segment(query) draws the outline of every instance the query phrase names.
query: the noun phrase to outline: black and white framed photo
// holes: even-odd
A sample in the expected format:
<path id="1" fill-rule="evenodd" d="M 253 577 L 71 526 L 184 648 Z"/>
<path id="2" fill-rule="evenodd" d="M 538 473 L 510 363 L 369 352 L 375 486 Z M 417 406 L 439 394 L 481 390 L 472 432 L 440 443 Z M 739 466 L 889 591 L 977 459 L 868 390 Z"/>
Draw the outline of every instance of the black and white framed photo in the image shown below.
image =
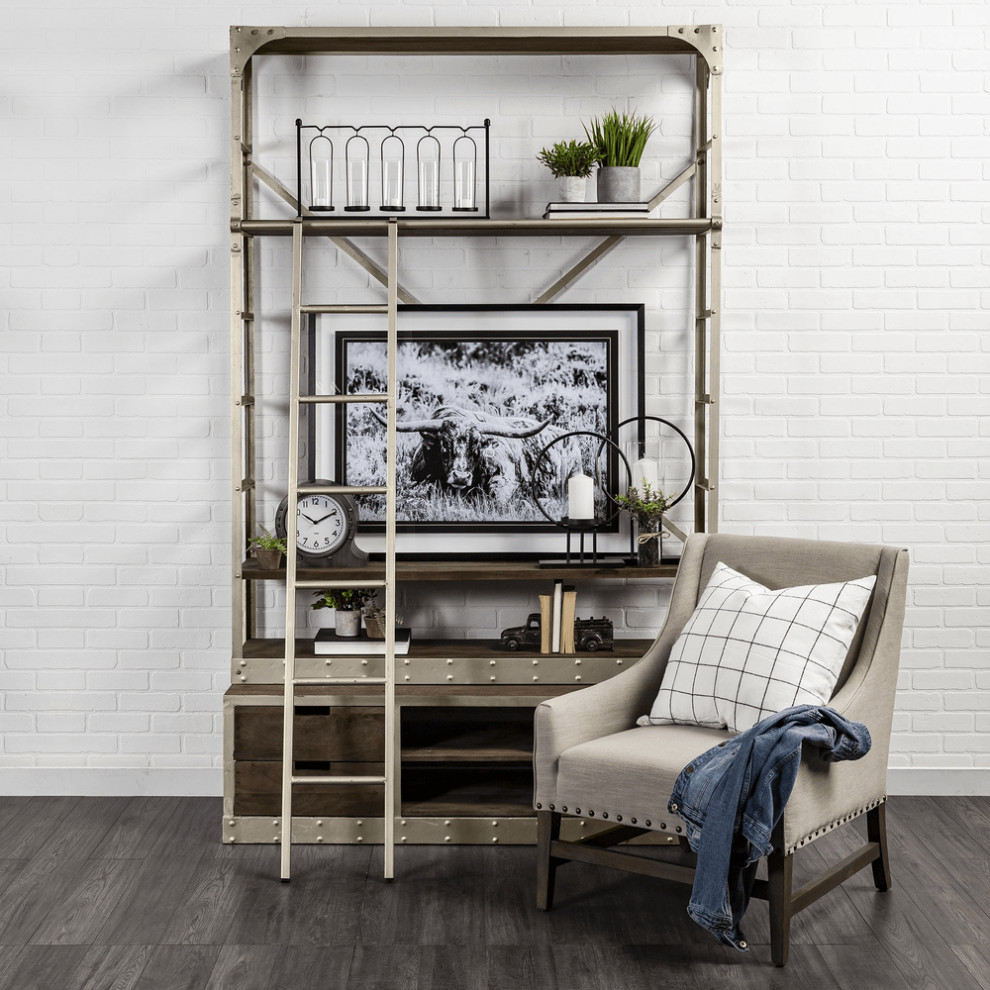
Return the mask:
<path id="1" fill-rule="evenodd" d="M 621 305 L 437 306 L 399 307 L 397 483 L 397 521 L 402 551 L 421 553 L 541 553 L 558 549 L 563 534 L 547 520 L 567 515 L 566 480 L 576 470 L 602 478 L 611 492 L 622 468 L 612 447 L 605 447 L 590 434 L 608 435 L 619 421 L 643 414 L 644 307 L 638 303 Z M 350 394 L 386 391 L 386 341 L 380 318 L 347 315 L 318 327 L 316 362 L 316 390 Z M 382 406 L 341 404 L 324 416 L 315 436 L 317 471 L 349 485 L 383 485 L 385 478 L 385 426 Z M 364 496 L 360 506 L 362 535 L 382 532 L 385 496 Z"/>

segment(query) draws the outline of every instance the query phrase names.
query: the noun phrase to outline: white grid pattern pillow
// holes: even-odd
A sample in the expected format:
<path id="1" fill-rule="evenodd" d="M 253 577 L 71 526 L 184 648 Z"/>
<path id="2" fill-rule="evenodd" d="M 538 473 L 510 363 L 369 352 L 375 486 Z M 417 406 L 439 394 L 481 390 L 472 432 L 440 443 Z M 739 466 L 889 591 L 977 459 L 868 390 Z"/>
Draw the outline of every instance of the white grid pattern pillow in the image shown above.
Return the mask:
<path id="1" fill-rule="evenodd" d="M 827 705 L 875 582 L 875 574 L 850 582 L 770 590 L 719 562 L 694 611 L 674 645 L 651 714 L 640 719 L 639 724 L 694 724 L 743 731 L 774 713 L 797 704 Z"/>

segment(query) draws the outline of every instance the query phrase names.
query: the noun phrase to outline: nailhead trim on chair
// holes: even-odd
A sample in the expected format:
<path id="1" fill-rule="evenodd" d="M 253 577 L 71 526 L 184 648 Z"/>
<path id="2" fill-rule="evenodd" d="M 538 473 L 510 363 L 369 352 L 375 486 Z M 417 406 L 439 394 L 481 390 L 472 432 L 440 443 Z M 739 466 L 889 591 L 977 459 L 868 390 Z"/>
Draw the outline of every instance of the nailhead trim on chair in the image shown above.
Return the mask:
<path id="1" fill-rule="evenodd" d="M 886 802 L 886 794 L 883 797 L 841 818 L 835 820 L 812 833 L 807 834 L 799 840 L 791 844 L 785 854 L 789 854 L 813 841 L 819 837 L 847 823 Z"/>

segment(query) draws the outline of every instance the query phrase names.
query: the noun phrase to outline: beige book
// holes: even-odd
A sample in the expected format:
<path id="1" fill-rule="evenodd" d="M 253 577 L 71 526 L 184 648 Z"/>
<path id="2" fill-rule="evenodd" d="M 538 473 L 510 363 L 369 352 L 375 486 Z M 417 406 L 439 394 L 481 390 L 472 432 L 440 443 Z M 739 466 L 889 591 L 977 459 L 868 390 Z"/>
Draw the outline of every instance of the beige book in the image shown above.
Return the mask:
<path id="1" fill-rule="evenodd" d="M 576 590 L 564 590 L 563 595 L 563 601 L 561 619 L 561 653 L 575 653 L 575 637 L 574 632 L 576 613 Z"/>
<path id="2" fill-rule="evenodd" d="M 549 654 L 551 650 L 552 600 L 550 595 L 539 595 L 541 622 L 541 639 L 540 654 Z"/>

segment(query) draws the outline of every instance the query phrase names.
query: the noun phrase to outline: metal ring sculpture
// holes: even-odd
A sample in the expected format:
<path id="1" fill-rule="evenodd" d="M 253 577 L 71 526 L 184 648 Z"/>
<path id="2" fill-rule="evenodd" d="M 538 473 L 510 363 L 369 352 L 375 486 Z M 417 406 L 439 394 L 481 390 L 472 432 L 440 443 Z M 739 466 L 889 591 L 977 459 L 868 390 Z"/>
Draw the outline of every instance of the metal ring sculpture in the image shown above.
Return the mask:
<path id="1" fill-rule="evenodd" d="M 557 527 L 564 527 L 563 521 L 550 516 L 541 503 L 537 488 L 537 480 L 542 463 L 552 447 L 575 436 L 589 436 L 601 441 L 596 459 L 595 470 L 596 485 L 610 502 L 615 503 L 602 483 L 602 476 L 597 461 L 606 445 L 613 448 L 624 465 L 629 483 L 632 479 L 632 472 L 628 461 L 615 441 L 599 433 L 590 431 L 572 431 L 559 436 L 544 446 L 535 459 L 532 472 L 533 484 L 533 499 L 537 507 L 546 519 Z M 588 522 L 601 526 L 611 523 L 618 515 L 621 510 L 616 506 L 614 513 L 600 522 L 596 519 Z"/>
<path id="2" fill-rule="evenodd" d="M 649 420 L 669 427 L 680 436 L 687 448 L 690 459 L 689 479 L 682 492 L 668 505 L 668 510 L 676 505 L 687 495 L 695 476 L 696 466 L 695 452 L 692 445 L 683 431 L 672 422 L 656 416 L 645 415 L 627 418 L 616 425 L 611 432 L 616 437 L 616 441 L 608 440 L 612 445 L 618 447 L 618 431 L 623 427 L 633 423 L 644 423 Z M 606 490 L 605 495 L 613 505 L 617 504 L 614 498 Z M 600 447 L 598 453 L 599 457 L 603 448 Z M 630 471 L 630 481 L 632 476 Z"/>

